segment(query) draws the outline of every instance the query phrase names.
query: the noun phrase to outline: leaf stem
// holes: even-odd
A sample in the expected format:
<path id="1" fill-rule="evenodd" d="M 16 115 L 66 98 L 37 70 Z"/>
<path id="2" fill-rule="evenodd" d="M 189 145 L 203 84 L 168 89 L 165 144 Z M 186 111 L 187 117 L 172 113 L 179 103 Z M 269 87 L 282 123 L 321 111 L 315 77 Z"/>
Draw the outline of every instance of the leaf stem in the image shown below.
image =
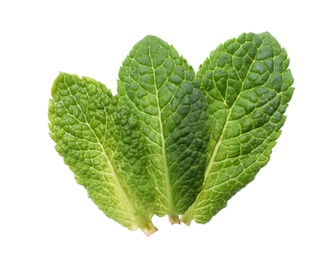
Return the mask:
<path id="1" fill-rule="evenodd" d="M 186 214 L 182 215 L 180 221 L 184 223 L 188 226 L 190 226 L 191 222 L 192 222 L 195 208 L 196 204 L 196 201 L 195 203 L 191 205 L 185 213 Z"/>
<path id="2" fill-rule="evenodd" d="M 153 225 L 153 224 L 150 220 L 145 226 L 141 227 L 142 232 L 146 234 L 148 236 L 149 236 L 159 230 Z"/>

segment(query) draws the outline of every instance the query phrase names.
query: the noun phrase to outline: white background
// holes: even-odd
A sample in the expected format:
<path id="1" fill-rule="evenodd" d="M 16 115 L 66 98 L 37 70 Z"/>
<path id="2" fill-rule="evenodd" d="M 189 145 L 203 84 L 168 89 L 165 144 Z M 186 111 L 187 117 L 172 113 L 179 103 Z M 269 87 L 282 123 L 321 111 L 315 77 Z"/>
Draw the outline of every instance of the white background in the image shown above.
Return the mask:
<path id="1" fill-rule="evenodd" d="M 328 1 L 255 0 L 245 1 L 180 1 L 135 0 L 129 1 L 0 1 L 0 232 L 0 259 L 175 259 L 241 259 L 270 260 L 307 259 L 332 260 L 332 224 L 331 115 L 332 35 L 331 31 L 332 17 Z M 118 69 L 133 45 L 147 34 L 156 35 L 173 45 L 187 60 L 196 69 L 217 45 L 244 32 L 258 32 L 269 31 L 286 48 L 291 59 L 290 68 L 295 79 L 293 98 L 286 113 L 288 118 L 268 165 L 260 171 L 256 179 L 230 201 L 228 207 L 220 212 L 211 222 L 205 225 L 192 224 L 189 228 L 184 225 L 171 226 L 166 218 L 155 218 L 154 223 L 160 230 L 148 238 L 141 231 L 131 232 L 109 219 L 88 199 L 84 188 L 76 184 L 73 175 L 53 148 L 54 144 L 49 136 L 47 112 L 52 82 L 60 71 L 93 77 L 102 82 L 115 92 Z"/>

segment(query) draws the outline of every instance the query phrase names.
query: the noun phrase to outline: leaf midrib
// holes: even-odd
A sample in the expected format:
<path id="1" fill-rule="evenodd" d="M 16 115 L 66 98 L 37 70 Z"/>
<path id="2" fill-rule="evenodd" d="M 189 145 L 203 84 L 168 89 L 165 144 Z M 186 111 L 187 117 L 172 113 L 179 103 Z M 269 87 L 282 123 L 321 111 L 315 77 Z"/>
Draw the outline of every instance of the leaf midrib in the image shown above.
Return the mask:
<path id="1" fill-rule="evenodd" d="M 223 141 L 224 141 L 224 134 L 228 124 L 230 123 L 229 119 L 231 115 L 236 103 L 241 95 L 243 89 L 244 83 L 253 66 L 253 65 L 255 62 L 256 57 L 257 56 L 253 57 L 252 62 L 243 80 L 242 81 L 240 76 L 239 78 L 241 81 L 241 89 L 238 94 L 231 107 L 229 108 L 227 117 L 225 121 L 225 123 L 219 138 L 218 142 L 215 147 L 213 153 L 211 157 L 207 168 L 204 174 L 204 183 L 208 176 L 214 163 L 215 158 Z M 225 95 L 226 96 L 227 89 L 226 88 Z M 259 46 L 257 49 L 257 53 L 258 52 Z M 216 67 L 214 70 L 218 67 L 216 65 Z M 237 73 L 239 72 L 237 71 L 236 71 Z"/>
<path id="2" fill-rule="evenodd" d="M 171 220 L 174 216 L 175 208 L 173 199 L 170 181 L 169 172 L 168 162 L 166 154 L 166 147 L 163 128 L 163 123 L 161 117 L 161 109 L 159 99 L 159 91 L 156 84 L 156 70 L 153 64 L 153 59 L 152 57 L 150 45 L 151 45 L 151 40 L 150 43 L 148 47 L 150 60 L 151 60 L 151 66 L 153 73 L 153 79 L 155 91 L 155 96 L 157 104 L 158 114 L 158 121 L 160 129 L 161 146 L 163 162 L 164 173 L 165 175 L 166 192 L 166 196 L 168 204 L 168 214 Z"/>

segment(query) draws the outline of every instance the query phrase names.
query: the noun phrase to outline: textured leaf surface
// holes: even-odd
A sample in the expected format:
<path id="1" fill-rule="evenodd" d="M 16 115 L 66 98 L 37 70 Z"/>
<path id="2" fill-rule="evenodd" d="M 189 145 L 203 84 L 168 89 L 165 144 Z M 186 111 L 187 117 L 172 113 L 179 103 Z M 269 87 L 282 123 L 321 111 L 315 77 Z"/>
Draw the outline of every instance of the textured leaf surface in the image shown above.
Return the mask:
<path id="1" fill-rule="evenodd" d="M 154 177 L 157 190 L 156 199 L 156 214 L 160 216 L 169 215 L 171 223 L 178 223 L 178 214 L 183 214 L 188 207 L 194 202 L 195 198 L 201 187 L 205 167 L 206 149 L 208 138 L 205 127 L 205 122 L 207 118 L 206 105 L 203 91 L 193 84 L 195 74 L 193 70 L 174 48 L 155 36 L 147 36 L 135 45 L 129 55 L 124 61 L 119 73 L 118 92 L 131 107 L 140 118 L 141 128 L 146 138 L 151 166 L 149 170 Z"/>
<path id="2" fill-rule="evenodd" d="M 74 75 L 61 73 L 53 84 L 52 93 L 52 99 L 49 104 L 49 114 L 51 137 L 56 143 L 56 149 L 73 172 L 78 183 L 86 188 L 89 196 L 106 215 L 126 227 L 132 230 L 140 228 L 147 233 L 152 233 L 156 230 L 150 221 L 154 212 L 154 186 L 145 168 L 147 163 L 145 154 L 144 139 L 137 127 L 136 119 L 130 114 L 128 109 L 122 103 L 117 96 L 112 96 L 111 92 L 102 84 L 90 78 L 79 78 Z"/>
<path id="3" fill-rule="evenodd" d="M 291 72 L 287 69 L 289 64 L 286 52 L 269 33 L 256 34 L 243 34 L 237 39 L 233 39 L 218 47 L 204 63 L 197 74 L 197 78 L 201 80 L 201 85 L 208 99 L 209 126 L 211 131 L 208 149 L 208 157 L 203 188 L 194 203 L 181 219 L 189 225 L 193 218 L 197 223 L 206 223 L 221 209 L 225 207 L 229 199 L 237 192 L 253 180 L 257 172 L 267 163 L 285 120 L 284 113 L 293 93 Z"/>

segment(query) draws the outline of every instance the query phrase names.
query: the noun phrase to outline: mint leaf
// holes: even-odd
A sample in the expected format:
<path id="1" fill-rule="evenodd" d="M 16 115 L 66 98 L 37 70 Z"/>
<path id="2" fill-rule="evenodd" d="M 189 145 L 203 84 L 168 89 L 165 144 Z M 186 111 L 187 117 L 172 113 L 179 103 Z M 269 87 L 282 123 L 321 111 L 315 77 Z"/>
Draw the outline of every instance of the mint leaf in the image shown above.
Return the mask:
<path id="1" fill-rule="evenodd" d="M 147 36 L 137 43 L 123 62 L 119 72 L 118 89 L 119 95 L 113 96 L 103 84 L 89 78 L 61 73 L 53 84 L 52 95 L 49 105 L 50 135 L 56 143 L 56 149 L 73 172 L 78 183 L 86 188 L 89 196 L 106 215 L 131 230 L 140 229 L 148 235 L 156 231 L 151 221 L 153 214 L 160 216 L 168 215 L 171 223 L 179 223 L 179 218 L 188 225 L 194 220 L 198 223 L 205 223 L 227 205 L 228 200 L 255 178 L 259 170 L 266 165 L 286 118 L 284 114 L 293 93 L 293 78 L 288 68 L 289 62 L 286 51 L 268 32 L 259 34 L 245 33 L 220 45 L 201 66 L 196 75 L 194 71 L 172 46 L 154 36 Z"/>
<path id="2" fill-rule="evenodd" d="M 178 215 L 183 214 L 194 201 L 201 187 L 205 166 L 208 137 L 206 125 L 207 114 L 206 110 L 207 104 L 205 100 L 203 91 L 199 89 L 199 85 L 194 85 L 195 75 L 194 71 L 172 46 L 154 36 L 147 36 L 135 45 L 123 63 L 119 73 L 118 91 L 124 100 L 133 110 L 140 120 L 140 127 L 145 136 L 149 154 L 148 158 L 151 163 L 149 170 L 154 179 L 156 187 L 156 214 L 160 216 L 168 215 L 172 223 L 179 223 Z"/>
<path id="3" fill-rule="evenodd" d="M 210 128 L 210 139 L 208 147 L 208 156 L 203 187 L 195 202 L 182 217 L 182 221 L 189 225 L 193 219 L 198 223 L 207 223 L 220 210 L 226 206 L 227 202 L 233 195 L 252 181 L 257 173 L 268 161 L 274 145 L 281 132 L 280 129 L 285 121 L 284 113 L 293 93 L 291 86 L 293 82 L 290 70 L 288 70 L 289 60 L 286 52 L 269 33 L 255 34 L 249 33 L 240 35 L 237 39 L 232 39 L 217 48 L 203 64 L 197 74 L 208 100 L 208 111 L 209 115 L 208 124 Z"/>
<path id="4" fill-rule="evenodd" d="M 49 114 L 51 137 L 56 143 L 55 148 L 73 172 L 78 183 L 86 188 L 89 196 L 100 209 L 109 217 L 131 230 L 142 229 L 147 235 L 157 231 L 151 222 L 154 211 L 154 187 L 146 168 L 147 162 L 143 136 L 137 127 L 137 121 L 118 96 L 112 96 L 111 92 L 102 84 L 90 78 L 83 77 L 82 79 L 74 75 L 60 73 L 52 87 L 52 99 L 49 103 Z"/>

